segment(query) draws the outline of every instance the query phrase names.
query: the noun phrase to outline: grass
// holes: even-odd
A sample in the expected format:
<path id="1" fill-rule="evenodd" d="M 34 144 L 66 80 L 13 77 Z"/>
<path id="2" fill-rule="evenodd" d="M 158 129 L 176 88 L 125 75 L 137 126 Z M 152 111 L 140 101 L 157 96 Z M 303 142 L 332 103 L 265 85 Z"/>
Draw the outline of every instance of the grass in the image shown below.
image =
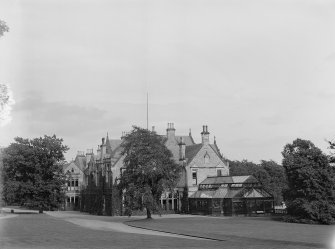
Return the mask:
<path id="1" fill-rule="evenodd" d="M 229 242 L 253 245 L 259 245 L 259 248 L 270 248 L 284 246 L 283 248 L 326 248 L 332 236 L 335 226 L 298 224 L 275 221 L 268 217 L 249 218 L 245 217 L 218 218 L 212 217 L 195 217 L 193 218 L 169 219 L 145 220 L 130 221 L 126 224 L 138 227 L 181 234 L 210 238 Z"/>
<path id="2" fill-rule="evenodd" d="M 239 217 L 227 218 L 194 216 L 189 218 L 176 218 L 152 219 L 152 220 L 122 217 L 108 217 L 87 215 L 74 212 L 66 212 L 64 218 L 55 218 L 45 214 L 20 214 L 13 218 L 0 220 L 0 249 L 32 248 L 37 249 L 86 248 L 97 248 L 101 249 L 114 248 L 130 249 L 145 248 L 193 248 L 209 248 L 216 249 L 220 248 L 235 249 L 266 249 L 275 248 L 280 249 L 327 248 L 330 232 L 335 226 L 296 224 L 280 222 L 265 218 L 251 218 Z M 68 216 L 92 221 L 99 220 L 114 222 L 125 222 L 133 226 L 188 235 L 211 238 L 216 240 L 197 240 L 125 233 L 111 231 L 97 230 L 86 228 L 67 222 Z"/>

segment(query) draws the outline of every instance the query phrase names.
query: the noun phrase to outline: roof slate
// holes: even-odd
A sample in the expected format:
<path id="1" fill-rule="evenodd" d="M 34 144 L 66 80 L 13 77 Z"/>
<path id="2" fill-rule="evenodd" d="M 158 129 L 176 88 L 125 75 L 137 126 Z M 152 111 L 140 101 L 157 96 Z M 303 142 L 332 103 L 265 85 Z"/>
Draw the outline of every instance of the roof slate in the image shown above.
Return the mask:
<path id="1" fill-rule="evenodd" d="M 188 162 L 191 162 L 193 159 L 197 154 L 203 146 L 203 144 L 193 144 L 195 145 L 186 146 L 185 152 L 185 156 Z"/>
<path id="2" fill-rule="evenodd" d="M 75 163 L 81 171 L 83 171 L 86 165 L 86 158 L 85 156 L 77 155 L 74 162 L 75 162 Z"/>
<path id="3" fill-rule="evenodd" d="M 216 190 L 201 190 L 197 191 L 190 196 L 189 198 L 220 198 L 218 199 L 227 198 L 242 198 L 240 197 L 247 198 L 265 198 L 270 197 L 272 196 L 264 191 L 260 191 L 255 189 L 251 189 L 251 190 L 244 194 L 244 189 L 242 188 L 234 189 L 230 189 L 227 187 L 222 187 Z"/>
<path id="4" fill-rule="evenodd" d="M 183 138 L 183 142 L 184 142 L 186 146 L 194 145 L 195 144 L 193 138 L 189 136 L 175 136 L 177 143 L 181 142 L 180 141 L 180 138 Z"/>
<path id="5" fill-rule="evenodd" d="M 118 147 L 121 145 L 122 141 L 123 140 L 117 139 L 109 139 L 109 141 L 112 151 L 113 151 Z"/>
<path id="6" fill-rule="evenodd" d="M 240 183 L 258 183 L 257 179 L 253 176 L 252 175 L 249 175 L 245 176 L 222 176 L 208 177 L 202 182 L 199 184 L 209 184 L 213 185 L 217 184 L 221 184 Z"/>

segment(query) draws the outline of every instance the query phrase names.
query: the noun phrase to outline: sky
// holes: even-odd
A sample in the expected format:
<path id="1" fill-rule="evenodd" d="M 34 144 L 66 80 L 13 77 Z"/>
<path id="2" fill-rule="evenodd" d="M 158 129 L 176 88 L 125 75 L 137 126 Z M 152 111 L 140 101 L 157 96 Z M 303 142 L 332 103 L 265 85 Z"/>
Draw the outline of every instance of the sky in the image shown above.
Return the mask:
<path id="1" fill-rule="evenodd" d="M 261 160 L 273 160 L 281 164 L 283 147 L 297 138 L 308 139 L 325 152 L 329 153 L 326 140 L 335 140 L 335 5 L 334 1 L 284 0 L 152 0 L 144 1 L 114 0 L 49 0 L 2 0 L 0 4 L 0 19 L 5 21 L 11 30 L 0 38 L 0 83 L 8 85 L 13 97 L 10 119 L 0 127 L 0 146 L 8 146 L 16 136 L 30 138 L 56 134 L 71 148 L 65 155 L 68 161 L 74 158 L 77 152 L 97 147 L 108 132 L 110 138 L 120 138 L 123 131 L 130 131 L 133 124 L 146 128 L 146 100 L 149 93 L 149 127 L 155 126 L 155 130 L 160 134 L 166 134 L 167 123 L 174 123 L 177 135 L 187 135 L 190 128 L 195 142 L 200 143 L 202 126 L 207 124 L 211 142 L 216 141 L 223 155 L 230 160 L 249 160 L 257 163 Z"/>

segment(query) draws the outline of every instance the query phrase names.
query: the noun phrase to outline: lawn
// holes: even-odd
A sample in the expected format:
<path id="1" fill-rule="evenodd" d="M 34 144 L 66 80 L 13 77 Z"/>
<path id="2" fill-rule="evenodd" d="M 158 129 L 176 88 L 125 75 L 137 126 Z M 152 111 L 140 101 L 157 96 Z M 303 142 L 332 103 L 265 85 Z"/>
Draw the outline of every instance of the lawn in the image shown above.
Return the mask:
<path id="1" fill-rule="evenodd" d="M 161 219 L 129 221 L 125 223 L 132 226 L 187 235 L 210 238 L 234 243 L 252 246 L 253 245 L 258 248 L 329 248 L 329 244 L 335 229 L 335 226 L 319 225 L 312 225 L 288 223 L 273 220 L 268 217 L 259 217 L 255 218 L 243 217 L 220 218 L 212 217 L 196 217 L 192 218 L 168 219 Z"/>

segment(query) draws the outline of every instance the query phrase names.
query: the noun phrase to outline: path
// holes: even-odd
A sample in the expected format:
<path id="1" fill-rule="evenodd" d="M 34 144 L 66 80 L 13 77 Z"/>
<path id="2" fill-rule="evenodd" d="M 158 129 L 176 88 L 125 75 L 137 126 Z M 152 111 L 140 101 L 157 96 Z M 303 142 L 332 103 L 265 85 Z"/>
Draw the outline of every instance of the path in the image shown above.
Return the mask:
<path id="1" fill-rule="evenodd" d="M 206 240 L 208 239 L 191 236 L 187 236 L 175 234 L 164 232 L 154 231 L 146 229 L 132 227 L 122 223 L 130 220 L 143 219 L 143 216 L 127 217 L 115 217 L 115 222 L 111 221 L 103 221 L 95 219 L 87 219 L 88 215 L 84 214 L 80 214 L 72 212 L 44 212 L 53 217 L 64 219 L 65 221 L 70 222 L 79 226 L 91 229 L 107 231 L 113 231 L 125 233 L 129 233 L 147 235 L 171 237 L 187 239 Z M 156 216 L 154 217 L 160 219 L 169 218 L 180 218 L 180 215 L 170 215 L 168 216 Z M 185 217 L 191 217 L 190 215 Z M 92 218 L 92 216 L 89 217 Z"/>

